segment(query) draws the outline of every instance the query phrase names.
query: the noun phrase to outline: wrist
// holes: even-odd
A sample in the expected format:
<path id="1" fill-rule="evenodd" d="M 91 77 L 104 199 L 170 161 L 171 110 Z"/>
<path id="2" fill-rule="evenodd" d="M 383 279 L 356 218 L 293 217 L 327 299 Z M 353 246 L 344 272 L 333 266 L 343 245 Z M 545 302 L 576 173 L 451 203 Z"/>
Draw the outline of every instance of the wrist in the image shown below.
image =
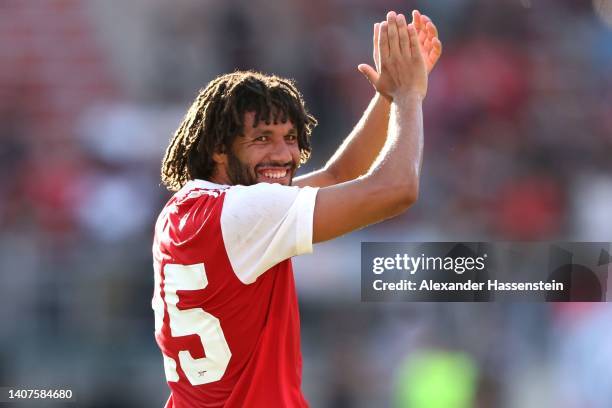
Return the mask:
<path id="1" fill-rule="evenodd" d="M 393 101 L 397 104 L 420 102 L 424 101 L 425 95 L 419 92 L 415 91 L 409 91 L 407 92 L 399 92 L 395 95 L 393 95 Z"/>
<path id="2" fill-rule="evenodd" d="M 391 103 L 393 102 L 393 98 L 390 95 L 377 91 L 376 94 L 377 97 L 382 100 L 390 104 Z"/>

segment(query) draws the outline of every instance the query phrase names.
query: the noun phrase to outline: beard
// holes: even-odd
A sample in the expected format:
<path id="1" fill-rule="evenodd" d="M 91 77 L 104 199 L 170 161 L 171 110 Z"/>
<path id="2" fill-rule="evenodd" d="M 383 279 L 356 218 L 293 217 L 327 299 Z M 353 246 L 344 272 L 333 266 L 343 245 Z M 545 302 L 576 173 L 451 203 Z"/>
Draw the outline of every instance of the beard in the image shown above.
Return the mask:
<path id="1" fill-rule="evenodd" d="M 227 153 L 228 161 L 227 175 L 232 185 L 241 185 L 250 186 L 259 183 L 257 173 L 257 169 L 260 167 L 277 167 L 285 169 L 288 168 L 289 180 L 289 185 L 291 185 L 293 176 L 297 168 L 297 164 L 293 161 L 285 163 L 277 162 L 270 162 L 257 164 L 252 170 L 248 165 L 243 164 L 231 150 Z"/>

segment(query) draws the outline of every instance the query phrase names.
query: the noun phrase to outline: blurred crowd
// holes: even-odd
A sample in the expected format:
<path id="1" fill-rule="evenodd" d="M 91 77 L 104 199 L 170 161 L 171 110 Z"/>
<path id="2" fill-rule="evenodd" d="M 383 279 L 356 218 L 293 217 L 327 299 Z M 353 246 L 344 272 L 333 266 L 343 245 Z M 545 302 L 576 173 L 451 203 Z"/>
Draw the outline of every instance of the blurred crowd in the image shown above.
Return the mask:
<path id="1" fill-rule="evenodd" d="M 355 68 L 361 62 L 371 63 L 371 26 L 390 10 L 408 13 L 416 7 L 436 21 L 445 50 L 431 76 L 425 108 L 426 147 L 419 203 L 403 216 L 315 248 L 315 255 L 296 258 L 295 267 L 301 306 L 305 393 L 313 407 L 522 407 L 612 407 L 612 355 L 608 350 L 612 335 L 612 307 L 602 304 L 371 304 L 359 302 L 360 241 L 612 241 L 612 2 L 605 0 L 453 0 L 400 2 L 396 0 L 254 0 L 249 2 L 208 0 L 131 0 L 118 3 L 99 0 L 47 0 L 32 2 L 4 0 L 0 8 L 0 386 L 53 385 L 72 387 L 82 407 L 162 406 L 168 393 L 153 335 L 151 243 L 154 219 L 169 196 L 159 181 L 160 161 L 169 139 L 198 90 L 217 75 L 236 69 L 254 69 L 294 78 L 320 124 L 313 133 L 313 156 L 302 172 L 321 167 L 352 128 L 373 95 L 373 89 Z"/>

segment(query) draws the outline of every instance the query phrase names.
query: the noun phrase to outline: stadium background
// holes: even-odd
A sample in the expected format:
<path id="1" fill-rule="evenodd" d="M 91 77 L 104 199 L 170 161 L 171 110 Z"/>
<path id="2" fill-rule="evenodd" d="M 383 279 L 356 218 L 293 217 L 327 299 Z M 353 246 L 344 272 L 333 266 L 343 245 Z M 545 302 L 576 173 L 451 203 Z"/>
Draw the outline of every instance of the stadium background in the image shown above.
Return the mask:
<path id="1" fill-rule="evenodd" d="M 105 1 L 101 0 L 2 0 L 0 12 L 0 385 L 23 386 L 61 385 L 74 389 L 80 407 L 161 407 L 168 395 L 159 352 L 153 339 L 151 244 L 154 217 L 169 195 L 159 184 L 160 160 L 168 140 L 198 89 L 218 74 L 238 68 L 252 68 L 295 78 L 320 126 L 314 131 L 314 153 L 306 171 L 322 165 L 355 123 L 374 92 L 355 67 L 371 60 L 371 26 L 389 10 L 408 12 L 416 7 L 432 17 L 439 27 L 445 53 L 432 75 L 425 107 L 426 143 L 421 198 L 405 216 L 316 247 L 315 254 L 295 259 L 302 320 L 304 390 L 313 407 L 593 407 L 612 407 L 612 308 L 606 304 L 366 304 L 359 301 L 359 241 L 612 240 L 612 4 L 606 0 L 439 0 L 435 1 L 311 0 L 272 1 L 156 0 Z"/>

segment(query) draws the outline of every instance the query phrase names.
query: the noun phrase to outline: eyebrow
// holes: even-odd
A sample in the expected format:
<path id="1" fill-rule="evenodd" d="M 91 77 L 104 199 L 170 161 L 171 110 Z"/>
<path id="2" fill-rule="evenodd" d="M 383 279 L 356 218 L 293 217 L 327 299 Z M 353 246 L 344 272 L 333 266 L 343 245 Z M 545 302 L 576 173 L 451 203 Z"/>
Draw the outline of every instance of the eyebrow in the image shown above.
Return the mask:
<path id="1" fill-rule="evenodd" d="M 268 135 L 273 135 L 273 132 L 270 130 L 263 130 L 265 131 L 258 132 L 258 134 L 263 135 L 270 136 Z M 296 128 L 292 128 L 292 129 L 288 131 L 287 135 L 297 135 L 297 130 Z"/>

